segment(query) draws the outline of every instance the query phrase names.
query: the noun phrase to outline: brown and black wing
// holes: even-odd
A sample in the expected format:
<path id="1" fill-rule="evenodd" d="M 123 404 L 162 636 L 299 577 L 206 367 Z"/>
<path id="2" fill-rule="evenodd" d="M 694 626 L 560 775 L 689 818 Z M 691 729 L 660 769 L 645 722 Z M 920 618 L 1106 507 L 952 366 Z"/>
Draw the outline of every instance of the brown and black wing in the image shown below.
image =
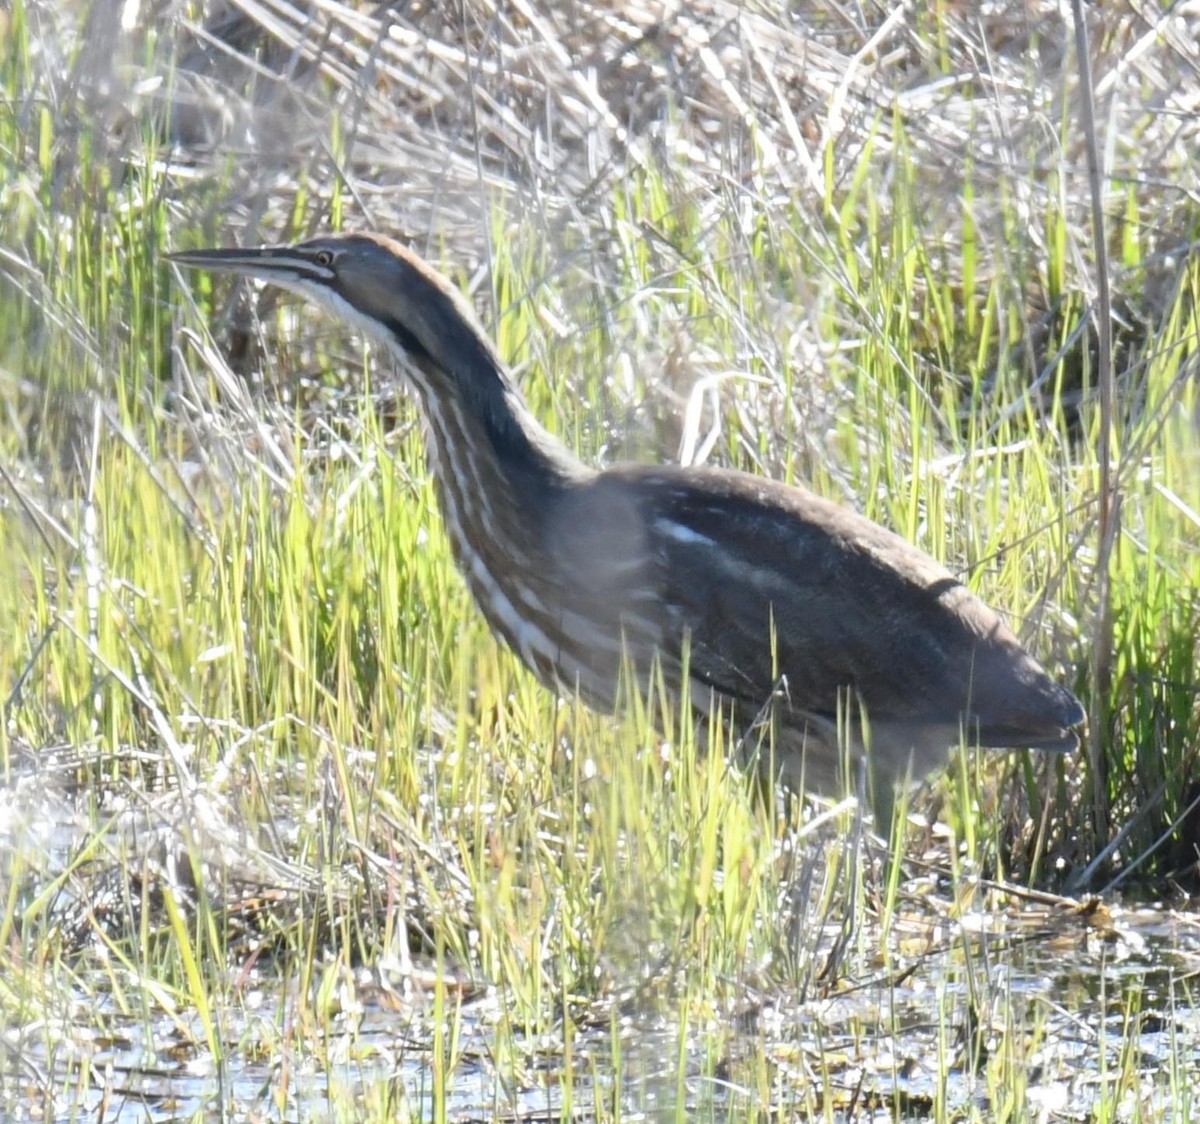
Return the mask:
<path id="1" fill-rule="evenodd" d="M 847 691 L 865 710 L 873 727 L 910 728 L 916 742 L 927 729 L 942 737 L 962 725 L 982 745 L 1071 748 L 1078 742 L 1069 728 L 1083 719 L 1075 697 L 1049 679 L 996 614 L 938 563 L 881 526 L 804 490 L 734 472 L 650 470 L 621 471 L 640 480 L 646 521 L 661 570 L 673 644 L 690 637 L 690 672 L 722 694 L 749 704 L 765 700 L 782 679 L 793 708 L 833 720 Z"/>

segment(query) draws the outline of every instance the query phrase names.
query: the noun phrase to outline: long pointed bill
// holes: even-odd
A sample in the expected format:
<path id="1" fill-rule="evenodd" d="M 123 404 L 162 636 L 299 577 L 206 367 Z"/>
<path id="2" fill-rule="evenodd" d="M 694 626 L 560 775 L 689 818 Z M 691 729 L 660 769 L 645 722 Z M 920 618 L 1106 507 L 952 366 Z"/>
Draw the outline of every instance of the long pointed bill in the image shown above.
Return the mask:
<path id="1" fill-rule="evenodd" d="M 225 248 L 184 251 L 165 255 L 168 260 L 183 266 L 238 274 L 286 286 L 289 282 L 328 281 L 335 275 L 329 267 L 320 263 L 313 254 L 306 254 L 291 247 L 266 247 L 257 249 Z"/>

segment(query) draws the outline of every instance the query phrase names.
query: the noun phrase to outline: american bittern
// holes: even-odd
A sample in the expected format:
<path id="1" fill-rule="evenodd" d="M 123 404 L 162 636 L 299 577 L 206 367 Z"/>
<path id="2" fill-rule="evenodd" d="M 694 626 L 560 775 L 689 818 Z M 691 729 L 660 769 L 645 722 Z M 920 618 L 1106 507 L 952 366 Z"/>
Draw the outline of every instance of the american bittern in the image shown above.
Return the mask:
<path id="1" fill-rule="evenodd" d="M 705 718 L 718 713 L 743 735 L 769 728 L 771 768 L 791 787 L 830 791 L 844 784 L 843 747 L 883 782 L 924 775 L 947 760 L 950 747 L 964 738 L 981 746 L 1072 749 L 1085 712 L 1073 694 L 1050 679 L 998 616 L 944 567 L 890 530 L 801 488 L 718 468 L 623 465 L 598 472 L 578 461 L 530 412 L 498 352 L 461 293 L 404 247 L 385 237 L 355 233 L 276 248 L 199 250 L 173 255 L 174 262 L 258 278 L 312 299 L 382 342 L 407 371 L 422 408 L 429 458 L 456 559 L 486 620 L 545 685 L 578 692 L 592 707 L 613 708 L 624 665 L 645 685 L 653 674 Z"/>

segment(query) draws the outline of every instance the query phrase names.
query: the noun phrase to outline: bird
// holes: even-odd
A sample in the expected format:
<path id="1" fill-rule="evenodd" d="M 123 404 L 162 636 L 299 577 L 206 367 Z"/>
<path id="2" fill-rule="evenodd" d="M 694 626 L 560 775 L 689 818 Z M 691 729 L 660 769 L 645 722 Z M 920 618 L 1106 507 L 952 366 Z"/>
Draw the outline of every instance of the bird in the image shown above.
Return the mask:
<path id="1" fill-rule="evenodd" d="M 497 347 L 461 291 L 400 242 L 377 233 L 342 233 L 284 246 L 189 250 L 168 255 L 177 265 L 245 276 L 300 294 L 379 342 L 395 360 L 419 403 L 430 469 L 454 557 L 488 625 L 546 687 L 574 693 L 599 712 L 619 708 L 628 684 L 665 691 L 672 704 L 710 732 L 719 723 L 748 765 L 792 792 L 847 796 L 867 771 L 874 786 L 902 786 L 945 766 L 955 745 L 1071 751 L 1086 715 L 1076 696 L 1049 676 L 997 614 L 943 565 L 885 526 L 802 487 L 722 467 L 629 463 L 598 469 L 588 466 L 537 421 Z"/>

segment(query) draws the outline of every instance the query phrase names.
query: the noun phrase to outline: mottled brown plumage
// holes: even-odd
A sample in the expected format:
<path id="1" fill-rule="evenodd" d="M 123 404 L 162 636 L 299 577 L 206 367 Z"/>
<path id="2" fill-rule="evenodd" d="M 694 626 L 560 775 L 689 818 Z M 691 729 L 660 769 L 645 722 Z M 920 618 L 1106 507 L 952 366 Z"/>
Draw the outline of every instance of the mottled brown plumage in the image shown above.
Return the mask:
<path id="1" fill-rule="evenodd" d="M 869 754 L 874 775 L 889 780 L 920 776 L 941 764 L 961 737 L 984 746 L 1072 749 L 1084 714 L 1073 694 L 1052 681 L 996 614 L 940 564 L 884 527 L 803 489 L 725 469 L 623 465 L 598 473 L 579 462 L 533 418 L 467 302 L 447 281 L 390 238 L 358 234 L 263 250 L 206 250 L 174 255 L 181 264 L 245 274 L 294 290 L 324 305 L 382 341 L 405 367 L 421 402 L 429 453 L 452 545 L 470 588 L 491 626 L 547 685 L 575 691 L 604 711 L 615 705 L 623 659 L 645 684 L 653 669 L 705 718 L 718 709 L 790 786 L 829 791 L 844 787 L 842 743 L 856 761 Z"/>

